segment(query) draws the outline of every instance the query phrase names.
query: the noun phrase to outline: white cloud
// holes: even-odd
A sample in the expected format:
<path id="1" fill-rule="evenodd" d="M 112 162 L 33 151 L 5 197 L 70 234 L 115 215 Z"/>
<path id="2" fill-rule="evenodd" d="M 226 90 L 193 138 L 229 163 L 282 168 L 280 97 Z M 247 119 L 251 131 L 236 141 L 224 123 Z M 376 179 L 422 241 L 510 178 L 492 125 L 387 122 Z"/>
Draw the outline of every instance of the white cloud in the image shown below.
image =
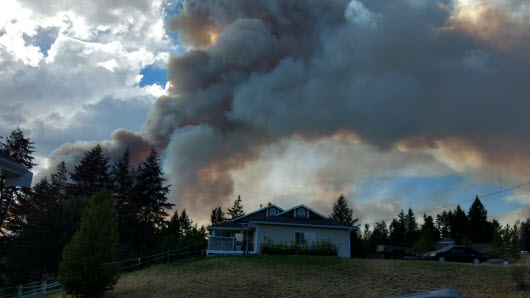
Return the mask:
<path id="1" fill-rule="evenodd" d="M 70 1 L 26 1 L 0 0 L 0 91 L 0 135 L 6 135 L 17 126 L 25 129 L 36 143 L 38 158 L 44 163 L 44 159 L 51 151 L 66 142 L 102 140 L 108 138 L 114 129 L 121 127 L 138 131 L 153 100 L 160 95 L 166 94 L 166 87 L 155 84 L 142 87 L 137 86 L 141 69 L 152 64 L 164 68 L 168 55 L 176 49 L 165 32 L 164 13 L 161 1 L 92 1 L 88 2 Z M 103 118 L 104 112 L 94 110 L 106 108 L 112 108 L 116 115 Z"/>

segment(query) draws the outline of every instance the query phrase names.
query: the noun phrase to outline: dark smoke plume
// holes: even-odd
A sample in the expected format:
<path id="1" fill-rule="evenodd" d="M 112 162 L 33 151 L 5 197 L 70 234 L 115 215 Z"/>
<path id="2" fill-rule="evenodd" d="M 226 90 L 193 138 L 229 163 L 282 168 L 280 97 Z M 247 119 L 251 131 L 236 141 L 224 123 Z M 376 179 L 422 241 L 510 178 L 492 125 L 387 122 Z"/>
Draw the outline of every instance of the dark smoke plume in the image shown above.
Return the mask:
<path id="1" fill-rule="evenodd" d="M 186 53 L 170 58 L 167 68 L 168 78 L 171 84 L 169 95 L 157 99 L 144 125 L 140 143 L 141 152 L 147 146 L 143 141 L 164 149 L 164 163 L 177 205 L 196 210 L 209 210 L 230 198 L 234 188 L 231 172 L 256 158 L 262 147 L 295 136 L 310 141 L 338 134 L 350 134 L 363 142 L 385 149 L 399 147 L 405 150 L 444 148 L 444 152 L 456 160 L 465 158 L 460 153 L 479 155 L 479 159 L 505 170 L 515 169 L 520 174 L 529 173 L 530 159 L 522 158 L 530 153 L 530 103 L 528 96 L 530 89 L 530 56 L 526 50 L 530 44 L 529 24 L 502 5 L 488 6 L 489 1 L 468 1 L 476 6 L 466 6 L 458 1 L 385 1 L 306 0 L 302 1 L 187 0 L 179 14 L 170 21 L 170 28 L 177 31 L 181 42 L 190 47 Z M 500 1 L 522 6 L 519 1 Z M 476 8 L 478 3 L 490 9 Z"/>

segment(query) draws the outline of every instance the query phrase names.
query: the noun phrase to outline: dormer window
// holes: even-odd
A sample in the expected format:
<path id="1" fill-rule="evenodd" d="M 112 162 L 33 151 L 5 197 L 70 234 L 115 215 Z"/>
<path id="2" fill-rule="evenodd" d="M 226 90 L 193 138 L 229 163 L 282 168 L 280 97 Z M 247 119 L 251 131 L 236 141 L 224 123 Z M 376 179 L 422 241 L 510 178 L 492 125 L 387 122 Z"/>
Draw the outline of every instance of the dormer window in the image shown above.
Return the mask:
<path id="1" fill-rule="evenodd" d="M 306 217 L 306 212 L 305 208 L 298 208 L 296 214 L 297 217 Z"/>
<path id="2" fill-rule="evenodd" d="M 276 216 L 277 212 L 276 208 L 269 208 L 269 216 Z"/>

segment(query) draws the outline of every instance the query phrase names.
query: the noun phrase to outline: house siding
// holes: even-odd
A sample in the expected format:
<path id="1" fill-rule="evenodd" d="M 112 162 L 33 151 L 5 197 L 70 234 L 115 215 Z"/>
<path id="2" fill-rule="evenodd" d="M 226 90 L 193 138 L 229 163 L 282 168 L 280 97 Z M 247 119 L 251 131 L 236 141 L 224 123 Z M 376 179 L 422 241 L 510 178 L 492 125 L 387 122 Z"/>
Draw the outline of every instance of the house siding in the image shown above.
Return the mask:
<path id="1" fill-rule="evenodd" d="M 295 232 L 300 232 L 315 233 L 316 237 L 316 241 L 328 240 L 335 244 L 338 248 L 338 256 L 349 258 L 350 256 L 350 231 L 346 229 L 338 229 L 322 228 L 298 226 L 268 225 L 266 224 L 257 224 L 256 243 L 255 249 L 259 253 L 259 246 L 266 238 L 270 239 L 275 243 L 289 243 L 295 240 Z"/>

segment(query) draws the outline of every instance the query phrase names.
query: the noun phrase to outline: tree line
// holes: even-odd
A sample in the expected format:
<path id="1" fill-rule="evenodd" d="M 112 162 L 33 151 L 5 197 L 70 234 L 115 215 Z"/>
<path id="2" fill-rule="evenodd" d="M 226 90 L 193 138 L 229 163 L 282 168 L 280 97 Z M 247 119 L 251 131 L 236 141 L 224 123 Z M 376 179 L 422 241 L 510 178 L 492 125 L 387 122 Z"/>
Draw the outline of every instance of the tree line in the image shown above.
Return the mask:
<path id="1" fill-rule="evenodd" d="M 53 277 L 57 275 L 64 247 L 71 241 L 72 237 L 80 225 L 83 210 L 89 206 L 89 198 L 106 188 L 111 195 L 113 211 L 116 215 L 118 238 L 118 259 L 131 258 L 185 246 L 206 241 L 206 229 L 195 224 L 184 209 L 179 213 L 176 209 L 168 220 L 169 212 L 175 205 L 168 202 L 169 187 L 165 182 L 157 152 L 152 149 L 146 159 L 136 167 L 131 166 L 129 160 L 130 153 L 128 149 L 124 151 L 122 156 L 111 164 L 103 152 L 101 146 L 97 145 L 85 154 L 75 166 L 73 172 L 69 172 L 64 161 L 58 164 L 55 173 L 41 179 L 31 188 L 6 185 L 6 177 L 2 173 L 0 180 L 0 285 L 19 283 Z M 35 166 L 33 154 L 35 150 L 33 142 L 18 128 L 8 136 L 0 140 L 0 149 L 15 160 L 31 170 Z"/>
<path id="2" fill-rule="evenodd" d="M 487 216 L 487 210 L 477 196 L 467 212 L 458 205 L 453 210 L 445 210 L 434 217 L 423 213 L 422 224 L 418 223 L 415 212 L 410 207 L 406 213 L 403 209 L 388 225 L 384 220 L 375 223 L 371 226 L 367 224 L 353 234 L 353 247 L 352 256 L 363 257 L 375 253 L 377 245 L 391 245 L 412 248 L 418 253 L 424 253 L 436 250 L 436 243 L 443 239 L 453 239 L 456 245 L 489 244 L 490 248 L 486 250 L 490 258 L 504 257 L 509 258 L 518 258 L 518 253 L 522 250 L 530 250 L 530 217 L 523 222 L 519 221 L 512 225 L 503 226 L 495 219 L 489 220 Z"/>

